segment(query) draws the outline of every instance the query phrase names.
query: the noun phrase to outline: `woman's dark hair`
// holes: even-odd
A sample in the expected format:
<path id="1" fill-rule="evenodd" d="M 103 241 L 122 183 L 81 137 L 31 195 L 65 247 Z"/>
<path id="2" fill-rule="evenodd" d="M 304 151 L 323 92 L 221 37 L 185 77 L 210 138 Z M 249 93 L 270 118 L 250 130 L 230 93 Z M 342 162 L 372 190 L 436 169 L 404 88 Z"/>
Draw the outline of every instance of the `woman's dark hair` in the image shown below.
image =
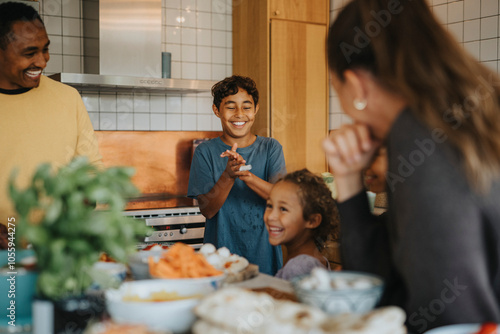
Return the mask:
<path id="1" fill-rule="evenodd" d="M 8 2 L 0 4 L 0 48 L 4 51 L 9 43 L 9 33 L 11 32 L 13 24 L 18 21 L 31 22 L 38 20 L 43 28 L 44 24 L 40 16 L 36 10 L 31 6 L 22 3 L 12 2 Z"/>
<path id="2" fill-rule="evenodd" d="M 343 82 L 345 70 L 368 70 L 382 87 L 404 99 L 416 117 L 423 121 L 432 129 L 440 129 L 463 158 L 463 162 L 470 185 L 478 191 L 487 191 L 492 182 L 500 176 L 500 88 L 498 75 L 471 57 L 433 15 L 425 0 L 353 0 L 343 8 L 330 28 L 328 39 L 328 61 L 331 71 Z"/>
<path id="3" fill-rule="evenodd" d="M 236 75 L 230 76 L 232 77 L 227 77 L 223 80 L 217 83 L 212 87 L 213 103 L 219 110 L 220 104 L 224 98 L 228 96 L 237 94 L 239 89 L 240 88 L 245 90 L 248 94 L 252 96 L 254 102 L 254 106 L 258 104 L 259 97 L 259 93 L 257 89 L 256 84 L 252 78 Z"/>
<path id="4" fill-rule="evenodd" d="M 319 250 L 323 249 L 325 243 L 329 236 L 332 236 L 334 240 L 338 239 L 339 221 L 340 221 L 336 202 L 333 198 L 330 190 L 324 181 L 322 177 L 315 174 L 306 169 L 302 169 L 288 174 L 277 182 L 288 182 L 297 185 L 299 189 L 298 194 L 303 210 L 303 216 L 304 220 L 309 220 L 312 214 L 320 214 L 322 219 L 320 225 L 312 231 L 315 242 Z"/>

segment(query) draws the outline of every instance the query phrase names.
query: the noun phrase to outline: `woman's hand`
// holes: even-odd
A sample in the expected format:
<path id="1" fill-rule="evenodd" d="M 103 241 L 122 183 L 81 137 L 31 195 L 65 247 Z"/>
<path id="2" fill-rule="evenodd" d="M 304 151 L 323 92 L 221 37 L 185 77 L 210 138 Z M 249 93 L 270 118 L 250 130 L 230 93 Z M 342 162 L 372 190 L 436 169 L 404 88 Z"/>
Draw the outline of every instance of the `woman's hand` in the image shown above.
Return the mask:
<path id="1" fill-rule="evenodd" d="M 245 165 L 246 162 L 239 153 L 236 152 L 237 146 L 236 142 L 232 147 L 231 150 L 226 150 L 225 152 L 221 153 L 220 157 L 228 157 L 228 159 L 225 171 L 229 176 L 230 177 L 234 179 L 242 175 L 246 175 L 246 173 L 244 172 L 240 172 L 239 169 L 241 166 Z"/>
<path id="2" fill-rule="evenodd" d="M 338 177 L 347 176 L 353 174 L 359 175 L 363 169 L 368 167 L 374 154 L 381 143 L 372 139 L 368 127 L 362 124 L 345 124 L 340 129 L 333 131 L 331 135 L 323 141 L 323 146 L 333 174 Z"/>
<path id="3" fill-rule="evenodd" d="M 338 196 L 337 200 L 341 202 L 351 197 L 364 189 L 362 174 L 363 170 L 368 167 L 376 151 L 381 144 L 380 142 L 376 141 L 371 138 L 369 129 L 366 125 L 360 124 L 345 124 L 340 129 L 333 131 L 331 135 L 323 141 L 323 146 L 336 184 Z"/>

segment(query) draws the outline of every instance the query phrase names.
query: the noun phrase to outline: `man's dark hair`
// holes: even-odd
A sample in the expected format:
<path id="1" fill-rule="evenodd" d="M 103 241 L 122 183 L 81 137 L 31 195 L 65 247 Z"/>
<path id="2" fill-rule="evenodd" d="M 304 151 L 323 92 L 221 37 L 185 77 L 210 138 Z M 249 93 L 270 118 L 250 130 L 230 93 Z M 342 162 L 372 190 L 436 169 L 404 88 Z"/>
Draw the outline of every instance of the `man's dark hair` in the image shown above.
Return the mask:
<path id="1" fill-rule="evenodd" d="M 9 34 L 12 29 L 12 25 L 16 22 L 20 21 L 29 22 L 39 20 L 43 27 L 43 21 L 37 11 L 31 6 L 22 3 L 12 2 L 7 2 L 0 4 L 0 47 L 4 51 L 9 43 Z"/>
<path id="2" fill-rule="evenodd" d="M 243 89 L 250 95 L 251 95 L 254 101 L 254 105 L 258 105 L 259 94 L 257 89 L 256 84 L 252 78 L 237 75 L 233 75 L 233 76 L 225 78 L 225 79 L 215 84 L 212 88 L 213 104 L 219 109 L 222 101 L 226 96 L 234 95 L 238 93 L 239 88 Z"/>

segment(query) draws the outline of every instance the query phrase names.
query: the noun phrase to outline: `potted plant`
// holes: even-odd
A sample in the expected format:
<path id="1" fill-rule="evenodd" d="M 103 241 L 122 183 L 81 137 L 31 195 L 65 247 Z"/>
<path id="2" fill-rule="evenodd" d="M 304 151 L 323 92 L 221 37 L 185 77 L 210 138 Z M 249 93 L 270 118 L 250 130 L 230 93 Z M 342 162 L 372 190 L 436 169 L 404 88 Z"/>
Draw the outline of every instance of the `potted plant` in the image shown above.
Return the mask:
<path id="1" fill-rule="evenodd" d="M 84 324 L 76 324 L 76 327 L 85 327 L 87 319 L 81 316 L 84 311 L 74 309 L 80 307 L 92 307 L 87 291 L 93 282 L 92 267 L 99 259 L 100 255 L 104 252 L 119 262 L 126 263 L 129 254 L 135 251 L 138 239 L 143 237 L 151 231 L 145 224 L 123 215 L 127 197 L 135 195 L 138 189 L 129 181 L 134 169 L 123 167 L 101 169 L 91 164 L 83 157 L 78 157 L 56 171 L 48 164 L 42 164 L 36 170 L 29 185 L 22 190 L 15 185 L 16 172 L 12 173 L 9 184 L 9 193 L 19 215 L 16 226 L 18 237 L 31 245 L 36 254 L 38 271 L 37 296 L 52 301 L 54 306 L 54 315 L 77 311 L 78 317 L 71 320 L 74 333 L 75 321 L 83 319 Z M 68 311 L 68 301 L 72 308 Z"/>

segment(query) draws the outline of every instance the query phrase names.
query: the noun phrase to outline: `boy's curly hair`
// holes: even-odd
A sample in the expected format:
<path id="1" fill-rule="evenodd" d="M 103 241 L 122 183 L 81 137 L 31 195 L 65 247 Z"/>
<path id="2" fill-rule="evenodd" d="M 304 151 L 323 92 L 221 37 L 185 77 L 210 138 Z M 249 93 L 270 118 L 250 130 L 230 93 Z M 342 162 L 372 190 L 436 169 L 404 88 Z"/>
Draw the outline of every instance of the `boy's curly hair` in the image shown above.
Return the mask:
<path id="1" fill-rule="evenodd" d="M 254 101 L 254 105 L 258 104 L 259 97 L 259 93 L 257 89 L 256 84 L 252 78 L 236 75 L 230 76 L 232 77 L 227 77 L 221 81 L 218 82 L 212 87 L 213 103 L 219 110 L 222 101 L 226 96 L 234 95 L 238 93 L 239 88 L 243 89 L 250 95 L 251 95 Z"/>
<path id="2" fill-rule="evenodd" d="M 303 210 L 303 216 L 304 220 L 308 220 L 311 215 L 318 213 L 323 217 L 321 223 L 316 229 L 312 230 L 316 245 L 321 251 L 330 235 L 333 240 L 338 240 L 339 228 L 339 224 L 340 220 L 336 202 L 333 198 L 330 190 L 321 176 L 315 174 L 306 169 L 302 169 L 288 174 L 279 181 L 288 182 L 297 185 L 299 189 L 298 194 Z"/>

